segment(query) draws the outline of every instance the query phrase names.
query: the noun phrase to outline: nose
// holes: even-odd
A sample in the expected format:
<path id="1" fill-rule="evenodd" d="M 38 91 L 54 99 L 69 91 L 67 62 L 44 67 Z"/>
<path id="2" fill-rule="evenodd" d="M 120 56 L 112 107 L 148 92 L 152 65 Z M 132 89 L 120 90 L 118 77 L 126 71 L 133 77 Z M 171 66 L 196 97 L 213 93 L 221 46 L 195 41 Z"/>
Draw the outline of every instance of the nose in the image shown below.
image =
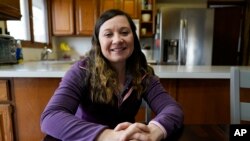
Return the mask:
<path id="1" fill-rule="evenodd" d="M 113 43 L 117 43 L 118 44 L 123 42 L 123 40 L 121 36 L 122 35 L 116 34 L 113 36 Z"/>

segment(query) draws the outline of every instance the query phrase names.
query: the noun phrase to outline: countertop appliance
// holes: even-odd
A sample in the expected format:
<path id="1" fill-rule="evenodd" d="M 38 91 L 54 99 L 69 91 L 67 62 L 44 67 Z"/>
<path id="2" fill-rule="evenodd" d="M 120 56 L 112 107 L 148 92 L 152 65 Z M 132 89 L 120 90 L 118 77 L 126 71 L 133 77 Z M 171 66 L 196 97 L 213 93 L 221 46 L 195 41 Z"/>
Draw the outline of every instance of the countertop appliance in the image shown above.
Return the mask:
<path id="1" fill-rule="evenodd" d="M 0 64 L 15 63 L 17 63 L 16 54 L 16 41 L 12 36 L 6 35 L 0 35 Z"/>
<path id="2" fill-rule="evenodd" d="M 214 14 L 214 9 L 196 8 L 167 8 L 162 7 L 157 11 L 156 32 L 157 36 L 155 40 L 159 43 L 154 48 L 154 59 L 160 64 L 183 65 L 211 65 L 212 59 L 213 32 Z"/>

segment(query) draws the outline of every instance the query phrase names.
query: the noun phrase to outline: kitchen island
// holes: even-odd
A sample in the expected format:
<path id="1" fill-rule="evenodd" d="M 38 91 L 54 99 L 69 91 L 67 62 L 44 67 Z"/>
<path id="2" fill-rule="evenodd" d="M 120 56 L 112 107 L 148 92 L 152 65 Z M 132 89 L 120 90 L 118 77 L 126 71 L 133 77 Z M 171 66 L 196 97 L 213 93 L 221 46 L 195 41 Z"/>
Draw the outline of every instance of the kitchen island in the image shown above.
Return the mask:
<path id="1" fill-rule="evenodd" d="M 230 67 L 216 66 L 176 66 L 156 65 L 152 65 L 157 76 L 158 75 L 163 85 L 170 94 L 182 105 L 185 115 L 184 124 L 230 124 L 230 104 L 229 100 L 230 88 Z M 8 92 L 8 102 L 0 102 L 0 105 L 9 104 L 12 110 L 9 110 L 12 116 L 13 132 L 13 136 L 20 141 L 28 141 L 41 140 L 44 136 L 40 130 L 40 115 L 54 91 L 58 86 L 62 78 L 73 63 L 71 62 L 59 62 L 47 61 L 39 62 L 34 61 L 32 62 L 24 62 L 23 64 L 11 65 L 0 65 L 0 82 L 8 87 L 7 94 Z M 140 121 L 144 120 L 144 109 L 141 109 L 135 120 Z M 12 127 L 9 128 L 4 130 L 6 134 L 8 130 L 12 130 Z M 0 84 L 0 89 L 2 88 Z"/>

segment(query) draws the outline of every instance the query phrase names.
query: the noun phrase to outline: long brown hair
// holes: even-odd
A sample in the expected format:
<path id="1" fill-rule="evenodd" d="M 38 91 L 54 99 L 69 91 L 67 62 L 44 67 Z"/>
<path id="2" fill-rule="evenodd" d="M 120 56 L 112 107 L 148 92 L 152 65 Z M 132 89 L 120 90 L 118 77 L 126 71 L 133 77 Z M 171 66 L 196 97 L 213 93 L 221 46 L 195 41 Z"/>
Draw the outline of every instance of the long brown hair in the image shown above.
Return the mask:
<path id="1" fill-rule="evenodd" d="M 144 74 L 152 74 L 152 69 L 148 65 L 145 56 L 142 52 L 140 43 L 136 33 L 136 27 L 133 21 L 130 16 L 122 11 L 113 9 L 105 12 L 100 16 L 96 23 L 92 37 L 92 47 L 87 56 L 89 59 L 88 65 L 89 71 L 89 80 L 90 96 L 93 102 L 112 104 L 116 103 L 115 102 L 115 95 L 118 91 L 118 78 L 117 74 L 110 65 L 108 60 L 102 54 L 99 40 L 99 36 L 100 28 L 104 22 L 116 16 L 121 15 L 126 17 L 128 21 L 132 31 L 134 39 L 134 50 L 130 57 L 126 60 L 126 73 L 130 74 L 133 78 L 132 80 L 134 91 L 136 91 L 138 98 L 140 98 L 146 87 L 142 85 L 142 78 Z"/>

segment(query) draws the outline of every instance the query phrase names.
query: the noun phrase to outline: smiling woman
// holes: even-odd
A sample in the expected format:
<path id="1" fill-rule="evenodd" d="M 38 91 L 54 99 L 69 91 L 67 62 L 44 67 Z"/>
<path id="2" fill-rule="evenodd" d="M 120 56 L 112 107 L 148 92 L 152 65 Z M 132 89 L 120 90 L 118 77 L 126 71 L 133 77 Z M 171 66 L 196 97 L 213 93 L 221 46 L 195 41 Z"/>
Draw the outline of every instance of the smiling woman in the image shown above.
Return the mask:
<path id="1" fill-rule="evenodd" d="M 46 5 L 44 0 L 20 0 L 20 6 L 22 18 L 18 21 L 14 20 L 8 20 L 7 23 L 7 28 L 10 33 L 10 35 L 14 37 L 16 39 L 22 40 L 22 44 L 26 47 L 44 47 L 44 45 L 49 43 L 48 34 L 48 26 L 46 9 Z M 18 27 L 20 28 L 15 28 Z"/>
<path id="2" fill-rule="evenodd" d="M 111 9 L 103 13 L 96 22 L 91 40 L 92 44 L 91 50 L 87 53 L 83 59 L 76 62 L 72 65 L 70 70 L 65 75 L 57 89 L 54 93 L 41 115 L 41 131 L 45 134 L 64 141 L 68 140 L 104 141 L 132 140 L 141 141 L 159 141 L 166 138 L 182 126 L 183 114 L 181 107 L 162 86 L 159 79 L 155 74 L 151 66 L 149 66 L 144 55 L 141 50 L 140 42 L 136 34 L 136 27 L 130 16 L 122 11 L 115 9 Z M 141 106 L 142 100 L 146 100 L 145 101 L 156 115 L 154 119 L 150 119 L 147 123 L 136 122 L 135 118 Z"/>

